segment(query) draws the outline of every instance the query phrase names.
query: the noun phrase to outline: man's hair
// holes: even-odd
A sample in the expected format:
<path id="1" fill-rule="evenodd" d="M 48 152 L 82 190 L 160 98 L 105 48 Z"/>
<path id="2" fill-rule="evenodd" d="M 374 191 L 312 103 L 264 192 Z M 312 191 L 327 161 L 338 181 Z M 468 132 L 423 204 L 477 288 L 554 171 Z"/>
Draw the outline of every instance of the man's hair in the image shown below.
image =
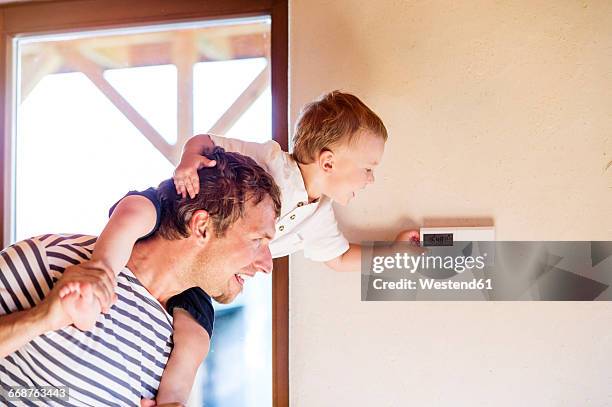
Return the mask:
<path id="1" fill-rule="evenodd" d="M 196 197 L 192 200 L 188 195 L 185 199 L 177 193 L 172 179 L 164 181 L 158 186 L 158 194 L 161 204 L 160 226 L 157 232 L 163 238 L 173 240 L 189 237 L 188 223 L 196 210 L 206 210 L 213 225 L 213 231 L 217 237 L 223 237 L 228 228 L 236 221 L 244 216 L 247 202 L 251 202 L 256 205 L 269 196 L 273 203 L 276 217 L 280 216 L 281 204 L 280 191 L 273 178 L 252 159 L 237 153 L 225 152 L 221 147 L 215 147 L 212 151 L 204 154 L 210 159 L 216 161 L 216 166 L 203 168 L 198 171 L 200 190 Z"/>
<path id="2" fill-rule="evenodd" d="M 340 142 L 351 142 L 360 129 L 367 130 L 380 137 L 386 141 L 388 136 L 387 131 L 381 119 L 358 98 L 353 95 L 336 90 L 323 95 L 317 100 L 308 104 L 303 108 L 297 121 L 293 139 L 293 156 L 296 161 L 303 164 L 308 164 L 313 162 L 321 151 L 329 150 L 333 146 Z"/>

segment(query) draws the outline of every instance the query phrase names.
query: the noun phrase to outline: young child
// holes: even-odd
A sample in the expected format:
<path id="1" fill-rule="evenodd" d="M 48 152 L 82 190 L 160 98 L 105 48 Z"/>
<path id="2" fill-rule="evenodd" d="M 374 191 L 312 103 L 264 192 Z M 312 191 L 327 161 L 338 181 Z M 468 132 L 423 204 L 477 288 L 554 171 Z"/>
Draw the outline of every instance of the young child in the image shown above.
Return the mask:
<path id="1" fill-rule="evenodd" d="M 215 162 L 204 157 L 202 153 L 216 146 L 249 156 L 273 176 L 282 193 L 282 211 L 277 223 L 275 239 L 269 245 L 273 257 L 280 257 L 302 250 L 307 258 L 324 263 L 336 271 L 359 271 L 361 261 L 361 246 L 348 242 L 339 229 L 334 215 L 332 201 L 345 205 L 362 189 L 374 182 L 374 169 L 381 161 L 387 136 L 386 128 L 380 118 L 355 96 L 334 90 L 304 107 L 296 125 L 293 154 L 285 153 L 276 142 L 253 143 L 210 135 L 197 135 L 190 139 L 184 147 L 180 163 L 175 170 L 174 180 L 177 191 L 185 199 L 193 198 L 200 191 L 197 170 L 205 166 L 214 166 Z M 211 301 L 201 300 L 206 294 L 200 290 L 174 297 L 174 347 L 163 375 L 156 400 L 159 404 L 169 402 L 186 402 L 198 367 L 208 352 L 211 329 L 202 329 L 200 304 L 207 304 Z M 158 216 L 155 195 L 130 193 L 117 204 L 107 225 L 97 241 L 91 261 L 118 272 L 125 264 L 137 239 L 155 232 Z M 406 231 L 398 235 L 397 240 L 418 240 L 418 232 Z"/>

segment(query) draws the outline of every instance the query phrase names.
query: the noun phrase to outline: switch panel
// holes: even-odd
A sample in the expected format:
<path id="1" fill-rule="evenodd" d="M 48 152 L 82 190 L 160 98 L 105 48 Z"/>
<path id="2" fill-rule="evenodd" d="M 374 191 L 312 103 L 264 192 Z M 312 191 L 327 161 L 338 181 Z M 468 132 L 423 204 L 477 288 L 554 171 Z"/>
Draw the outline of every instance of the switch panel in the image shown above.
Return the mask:
<path id="1" fill-rule="evenodd" d="M 495 241 L 495 234 L 494 227 L 439 227 L 427 228 L 425 227 L 420 229 L 420 237 L 423 246 L 452 246 L 454 241 L 472 241 L 476 242 Z"/>

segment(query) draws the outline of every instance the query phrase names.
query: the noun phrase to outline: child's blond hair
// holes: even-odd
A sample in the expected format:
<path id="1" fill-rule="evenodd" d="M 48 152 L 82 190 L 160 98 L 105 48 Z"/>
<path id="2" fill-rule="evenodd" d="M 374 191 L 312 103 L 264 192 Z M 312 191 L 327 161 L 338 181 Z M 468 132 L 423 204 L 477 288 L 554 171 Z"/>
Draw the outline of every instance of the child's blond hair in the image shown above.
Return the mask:
<path id="1" fill-rule="evenodd" d="M 359 129 L 367 130 L 386 141 L 388 136 L 387 131 L 381 119 L 358 98 L 353 95 L 336 90 L 323 95 L 317 100 L 308 104 L 303 108 L 297 121 L 293 141 L 293 156 L 296 161 L 303 164 L 312 163 L 320 152 L 327 150 L 341 142 L 351 142 Z"/>

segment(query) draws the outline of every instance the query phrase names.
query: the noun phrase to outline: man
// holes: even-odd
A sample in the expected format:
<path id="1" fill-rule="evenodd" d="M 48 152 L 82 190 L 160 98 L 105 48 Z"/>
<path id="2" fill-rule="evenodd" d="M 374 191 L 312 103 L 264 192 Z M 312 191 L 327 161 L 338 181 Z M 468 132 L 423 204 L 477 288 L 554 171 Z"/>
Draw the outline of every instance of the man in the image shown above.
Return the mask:
<path id="1" fill-rule="evenodd" d="M 251 159 L 218 149 L 213 154 L 218 166 L 201 170 L 202 187 L 208 192 L 193 199 L 182 199 L 176 192 L 171 180 L 163 182 L 158 189 L 162 215 L 158 232 L 137 244 L 126 266 L 117 277 L 99 268 L 72 269 L 63 274 L 65 268 L 89 259 L 95 240 L 88 236 L 42 236 L 17 243 L 0 253 L 0 395 L 2 405 L 12 405 L 22 386 L 35 389 L 45 405 L 84 405 L 117 406 L 139 405 L 141 398 L 154 398 L 172 346 L 172 318 L 165 309 L 166 302 L 175 295 L 193 287 L 198 287 L 213 297 L 230 302 L 243 289 L 240 275 L 271 271 L 272 263 L 268 243 L 273 238 L 276 219 L 280 212 L 280 193 L 272 178 Z M 21 405 L 40 405 L 40 401 L 29 401 L 33 396 L 20 397 Z M 99 301 L 106 313 L 91 312 L 93 301 Z M 73 323 L 82 326 L 93 325 L 92 330 L 84 332 L 74 327 Z M 57 391 L 46 394 L 44 386 L 52 386 L 69 392 Z"/>

